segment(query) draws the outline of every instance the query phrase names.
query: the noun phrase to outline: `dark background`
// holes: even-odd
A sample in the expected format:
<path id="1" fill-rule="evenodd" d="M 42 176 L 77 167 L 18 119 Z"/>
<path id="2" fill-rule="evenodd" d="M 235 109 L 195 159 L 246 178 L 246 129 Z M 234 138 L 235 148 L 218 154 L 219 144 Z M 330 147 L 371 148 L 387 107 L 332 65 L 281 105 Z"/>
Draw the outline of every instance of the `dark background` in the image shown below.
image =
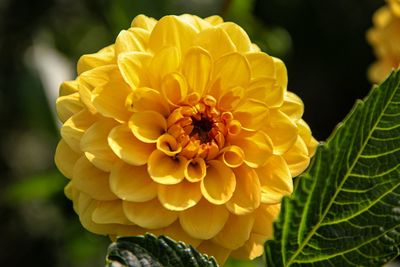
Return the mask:
<path id="1" fill-rule="evenodd" d="M 205 16 L 218 14 L 241 25 L 265 52 L 283 59 L 287 66 L 289 77 L 289 89 L 299 95 L 305 103 L 305 118 L 317 139 L 323 142 L 351 109 L 356 99 L 365 97 L 371 86 L 366 77 L 368 65 L 374 61 L 372 50 L 366 42 L 365 33 L 371 25 L 371 16 L 376 9 L 384 4 L 384 0 L 231 0 L 172 0 L 166 1 L 96 0 L 0 0 L 0 259 L 0 266 L 54 266 L 58 267 L 75 266 L 103 266 L 108 239 L 91 234 L 82 229 L 70 203 L 62 194 L 66 180 L 56 169 L 53 162 L 53 154 L 59 137 L 54 112 L 54 97 L 58 92 L 58 84 L 63 80 L 74 78 L 76 62 L 80 55 L 93 52 L 113 42 L 121 29 L 128 28 L 134 16 L 141 13 L 160 19 L 162 15 L 189 13 Z M 258 266 L 258 262 L 244 263 L 231 261 L 228 266 Z"/>

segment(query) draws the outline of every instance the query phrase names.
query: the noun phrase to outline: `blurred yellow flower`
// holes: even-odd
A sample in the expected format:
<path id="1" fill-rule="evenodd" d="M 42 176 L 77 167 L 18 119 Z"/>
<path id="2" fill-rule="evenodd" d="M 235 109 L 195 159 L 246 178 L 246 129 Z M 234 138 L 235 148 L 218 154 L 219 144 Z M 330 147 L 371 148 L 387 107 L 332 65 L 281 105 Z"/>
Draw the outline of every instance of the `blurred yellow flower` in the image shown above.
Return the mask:
<path id="1" fill-rule="evenodd" d="M 55 161 L 62 174 L 71 179 L 65 190 L 66 195 L 71 199 L 84 227 L 95 233 L 116 236 L 136 235 L 146 233 L 163 234 L 188 243 L 201 251 L 215 256 L 221 265 L 229 255 L 244 259 L 251 259 L 262 254 L 264 241 L 272 235 L 272 222 L 279 214 L 281 197 L 293 191 L 292 178 L 305 170 L 317 144 L 308 126 L 302 119 L 303 103 L 296 95 L 287 91 L 287 72 L 283 62 L 260 51 L 240 26 L 215 16 L 204 19 L 191 15 L 165 16 L 158 21 L 140 14 L 133 20 L 131 28 L 120 32 L 115 43 L 94 54 L 82 56 L 78 63 L 76 80 L 62 83 L 57 104 L 57 111 L 63 124 L 61 131 L 62 139 L 57 147 Z"/>
<path id="2" fill-rule="evenodd" d="M 367 39 L 372 46 L 378 60 L 370 66 L 368 73 L 369 79 L 373 82 L 381 82 L 387 77 L 392 69 L 400 66 L 400 0 L 388 0 L 388 5 L 382 7 L 376 11 L 373 17 L 373 27 L 367 33 Z"/>

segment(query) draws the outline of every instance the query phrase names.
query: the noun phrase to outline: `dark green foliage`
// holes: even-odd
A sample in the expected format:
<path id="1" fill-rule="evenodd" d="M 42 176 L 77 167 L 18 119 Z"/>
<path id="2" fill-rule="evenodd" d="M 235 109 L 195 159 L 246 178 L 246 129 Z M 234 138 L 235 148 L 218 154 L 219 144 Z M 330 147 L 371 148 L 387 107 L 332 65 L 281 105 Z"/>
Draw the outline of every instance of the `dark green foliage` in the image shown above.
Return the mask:
<path id="1" fill-rule="evenodd" d="M 399 255 L 400 235 L 400 70 L 393 73 L 383 84 L 372 89 L 369 95 L 362 101 L 358 101 L 346 119 L 340 124 L 326 143 L 319 148 L 308 171 L 299 177 L 293 195 L 284 199 L 280 216 L 274 227 L 275 239 L 267 242 L 265 246 L 267 262 L 267 266 L 380 266 Z"/>
<path id="2" fill-rule="evenodd" d="M 111 244 L 108 250 L 107 263 L 107 267 L 189 267 L 216 267 L 218 266 L 215 259 L 201 254 L 192 247 L 188 246 L 181 242 L 177 242 L 167 237 L 161 236 L 158 238 L 150 234 L 146 234 L 145 236 L 127 237 L 120 238 L 115 242 Z"/>

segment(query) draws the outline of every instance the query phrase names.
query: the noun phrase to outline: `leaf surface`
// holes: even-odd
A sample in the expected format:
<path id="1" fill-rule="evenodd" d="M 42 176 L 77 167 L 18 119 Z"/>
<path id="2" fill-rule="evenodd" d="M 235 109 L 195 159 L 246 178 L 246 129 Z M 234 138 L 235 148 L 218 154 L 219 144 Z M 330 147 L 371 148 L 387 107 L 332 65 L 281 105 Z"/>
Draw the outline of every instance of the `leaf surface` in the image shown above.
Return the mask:
<path id="1" fill-rule="evenodd" d="M 156 237 L 151 234 L 147 234 L 144 236 L 126 237 L 118 238 L 117 241 L 111 244 L 108 250 L 107 261 L 107 267 L 216 267 L 218 266 L 214 258 L 209 258 L 208 256 L 201 254 L 192 247 L 188 246 L 181 242 L 177 242 L 165 236 Z"/>
<path id="2" fill-rule="evenodd" d="M 308 170 L 297 179 L 294 194 L 283 199 L 281 213 L 274 225 L 274 238 L 265 244 L 267 266 L 380 266 L 399 255 L 400 232 L 400 70 L 394 73 L 381 85 L 373 88 L 365 99 L 357 102 L 354 108 L 346 118 L 336 129 L 326 143 L 320 146 Z"/>

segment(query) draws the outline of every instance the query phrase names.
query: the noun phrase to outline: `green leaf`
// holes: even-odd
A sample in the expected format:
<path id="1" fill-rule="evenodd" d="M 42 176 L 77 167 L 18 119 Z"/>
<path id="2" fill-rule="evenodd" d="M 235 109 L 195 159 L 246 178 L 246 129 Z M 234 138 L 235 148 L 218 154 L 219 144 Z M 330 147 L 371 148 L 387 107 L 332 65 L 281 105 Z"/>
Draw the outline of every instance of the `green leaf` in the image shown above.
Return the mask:
<path id="1" fill-rule="evenodd" d="M 274 225 L 274 239 L 265 244 L 267 266 L 380 266 L 399 255 L 400 235 L 400 70 L 393 73 L 381 86 L 375 87 L 363 101 L 358 101 L 348 116 L 338 127 L 326 143 L 319 148 L 308 171 L 298 178 L 293 195 L 283 199 L 281 213 Z"/>
<path id="2" fill-rule="evenodd" d="M 111 244 L 108 250 L 107 263 L 107 267 L 189 267 L 217 267 L 218 265 L 214 259 L 201 254 L 192 247 L 188 246 L 181 242 L 177 242 L 165 236 L 161 236 L 158 238 L 151 234 L 146 234 L 145 236 L 125 237 L 120 238 L 115 242 Z"/>

